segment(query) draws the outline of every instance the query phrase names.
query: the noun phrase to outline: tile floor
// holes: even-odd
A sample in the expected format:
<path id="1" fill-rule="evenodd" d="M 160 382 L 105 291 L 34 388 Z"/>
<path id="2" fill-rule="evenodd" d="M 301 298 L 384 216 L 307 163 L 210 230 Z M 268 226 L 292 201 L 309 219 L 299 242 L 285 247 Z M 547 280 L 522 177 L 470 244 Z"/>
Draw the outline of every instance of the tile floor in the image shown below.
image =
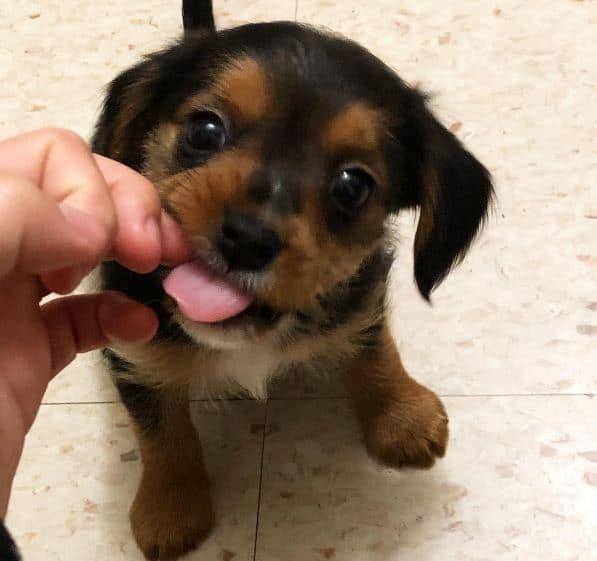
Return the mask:
<path id="1" fill-rule="evenodd" d="M 278 386 L 267 404 L 233 401 L 218 410 L 196 401 L 192 410 L 202 431 L 219 514 L 217 529 L 202 549 L 188 559 L 211 561 L 486 561 L 518 560 L 567 561 L 597 559 L 597 302 L 597 57 L 597 5 L 594 1 L 546 0 L 377 1 L 281 0 L 215 2 L 221 26 L 268 19 L 297 19 L 338 30 L 361 42 L 399 71 L 403 77 L 433 93 L 435 110 L 493 171 L 500 201 L 487 230 L 463 264 L 435 294 L 433 308 L 423 303 L 414 290 L 410 252 L 414 217 L 401 218 L 402 251 L 396 265 L 392 293 L 395 332 L 408 369 L 443 396 L 451 417 L 452 437 L 447 458 L 429 472 L 396 473 L 374 465 L 363 453 L 354 419 L 338 384 L 299 380 Z M 53 383 L 28 442 L 7 517 L 28 561 L 102 561 L 139 560 L 125 515 L 141 468 L 127 419 L 95 357 L 82 357 Z M 47 124 L 69 127 L 88 137 L 101 97 L 101 87 L 118 71 L 179 33 L 178 3 L 170 0 L 84 1 L 0 0 L 0 137 Z"/>

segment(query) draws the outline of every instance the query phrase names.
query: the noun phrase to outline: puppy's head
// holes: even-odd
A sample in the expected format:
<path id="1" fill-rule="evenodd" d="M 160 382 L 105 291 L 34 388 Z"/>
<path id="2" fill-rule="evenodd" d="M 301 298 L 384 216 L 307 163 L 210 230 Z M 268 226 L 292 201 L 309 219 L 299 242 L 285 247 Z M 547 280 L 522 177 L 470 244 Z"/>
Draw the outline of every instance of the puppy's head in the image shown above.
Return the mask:
<path id="1" fill-rule="evenodd" d="M 415 279 L 425 299 L 464 254 L 485 217 L 492 190 L 488 172 L 428 110 L 423 95 L 408 86 L 377 58 L 353 42 L 292 23 L 253 24 L 216 33 L 210 9 L 204 14 L 185 1 L 185 35 L 179 42 L 120 75 L 112 84 L 94 142 L 95 149 L 144 172 L 157 186 L 165 206 L 182 226 L 201 263 L 219 282 L 240 288 L 254 301 L 250 309 L 266 323 L 284 314 L 309 309 L 317 299 L 353 277 L 384 242 L 385 218 L 403 208 L 421 208 L 415 243 Z M 220 329 L 240 323 L 233 318 L 209 328 Z"/>

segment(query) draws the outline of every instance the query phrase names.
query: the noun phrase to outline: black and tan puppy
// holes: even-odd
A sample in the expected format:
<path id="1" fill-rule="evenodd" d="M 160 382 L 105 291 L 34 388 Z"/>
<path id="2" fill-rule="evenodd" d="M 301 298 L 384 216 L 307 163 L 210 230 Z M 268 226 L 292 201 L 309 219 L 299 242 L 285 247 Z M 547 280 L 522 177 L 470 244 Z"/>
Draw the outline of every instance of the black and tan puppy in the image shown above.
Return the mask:
<path id="1" fill-rule="evenodd" d="M 106 350 L 122 399 L 135 423 L 144 465 L 143 477 L 131 510 L 132 530 L 147 559 L 171 558 L 195 548 L 211 527 L 213 514 L 199 440 L 188 414 L 187 391 L 190 381 L 200 379 L 208 386 L 224 381 L 262 397 L 270 377 L 299 368 L 340 372 L 352 396 L 370 454 L 389 466 L 428 467 L 445 452 L 448 434 L 446 413 L 438 397 L 407 375 L 388 329 L 384 305 L 387 277 L 392 258 L 385 227 L 386 218 L 402 209 L 419 207 L 420 216 L 415 243 L 415 278 L 425 298 L 464 254 L 484 219 L 493 188 L 487 171 L 429 112 L 423 96 L 367 51 L 351 41 L 291 22 L 256 24 L 215 32 L 210 1 L 184 2 L 184 37 L 168 49 L 152 55 L 113 80 L 93 142 L 94 150 L 141 171 L 155 183 L 165 207 L 181 225 L 197 258 L 192 263 L 142 276 L 113 263 L 103 266 L 104 288 L 119 290 L 152 307 L 160 318 L 159 334 L 147 345 Z"/>

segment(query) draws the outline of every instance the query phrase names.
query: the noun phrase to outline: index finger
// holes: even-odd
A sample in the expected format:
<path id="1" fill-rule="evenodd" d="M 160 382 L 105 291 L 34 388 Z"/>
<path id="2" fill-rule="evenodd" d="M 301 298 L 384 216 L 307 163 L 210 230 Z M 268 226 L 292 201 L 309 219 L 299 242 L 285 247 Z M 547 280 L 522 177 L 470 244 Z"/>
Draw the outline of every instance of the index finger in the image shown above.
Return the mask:
<path id="1" fill-rule="evenodd" d="M 6 173 L 21 177 L 37 186 L 59 204 L 67 220 L 69 220 L 69 210 L 74 208 L 80 219 L 81 215 L 96 223 L 105 231 L 105 239 L 101 240 L 101 247 L 96 247 L 93 260 L 98 259 L 107 251 L 116 232 L 116 216 L 108 186 L 86 144 L 82 138 L 70 131 L 59 129 L 42 129 L 17 136 L 0 142 L 0 170 Z"/>
<path id="2" fill-rule="evenodd" d="M 127 267 L 138 272 L 147 272 L 156 268 L 160 262 L 176 263 L 181 262 L 188 258 L 188 251 L 185 244 L 182 232 L 177 224 L 165 214 L 161 208 L 158 194 L 152 183 L 137 172 L 118 162 L 102 156 L 95 155 L 96 162 L 108 184 L 111 191 L 117 215 L 118 229 L 112 250 L 112 257 Z"/>

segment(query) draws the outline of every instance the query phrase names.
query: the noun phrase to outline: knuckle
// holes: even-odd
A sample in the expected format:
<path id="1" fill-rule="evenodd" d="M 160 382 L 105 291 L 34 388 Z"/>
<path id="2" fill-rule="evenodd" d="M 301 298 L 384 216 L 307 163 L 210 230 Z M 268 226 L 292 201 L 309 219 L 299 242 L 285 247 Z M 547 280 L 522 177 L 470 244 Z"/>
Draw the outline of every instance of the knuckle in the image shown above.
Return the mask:
<path id="1" fill-rule="evenodd" d="M 81 146 L 87 147 L 87 143 L 85 141 L 80 135 L 73 131 L 68 129 L 56 127 L 51 127 L 41 130 L 40 134 L 44 135 L 47 141 L 53 144 L 61 144 Z"/>

